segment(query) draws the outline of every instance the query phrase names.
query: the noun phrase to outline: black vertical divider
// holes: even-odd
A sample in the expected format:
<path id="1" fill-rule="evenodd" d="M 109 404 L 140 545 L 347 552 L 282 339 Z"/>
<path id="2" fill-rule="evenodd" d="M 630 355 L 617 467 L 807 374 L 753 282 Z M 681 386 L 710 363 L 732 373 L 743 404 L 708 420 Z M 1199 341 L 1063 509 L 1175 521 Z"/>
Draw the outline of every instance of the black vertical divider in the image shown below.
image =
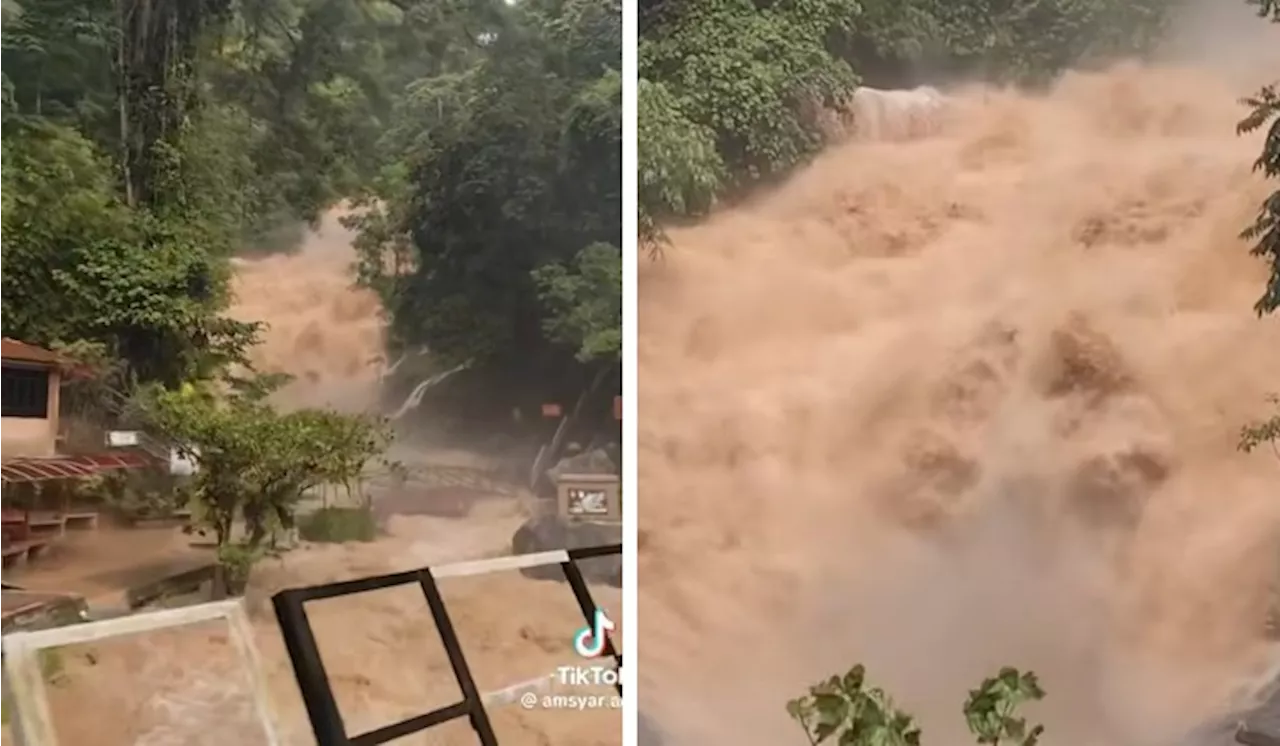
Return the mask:
<path id="1" fill-rule="evenodd" d="M 471 724 L 483 746 L 496 746 L 497 742 L 480 694 L 469 668 L 456 633 L 430 568 L 426 568 L 419 573 L 419 584 L 425 596 L 464 699 L 468 707 L 468 714 Z"/>
<path id="2" fill-rule="evenodd" d="M 570 560 L 561 565 L 589 629 L 594 623 L 594 619 L 597 609 L 584 578 L 571 553 Z M 623 695 L 621 676 L 622 658 L 616 651 L 610 638 L 606 637 L 604 644 L 604 653 L 614 659 L 618 676 L 615 687 L 619 695 Z"/>
<path id="3" fill-rule="evenodd" d="M 294 595 L 296 591 L 284 591 L 271 598 L 286 649 L 292 663 L 303 701 L 317 739 L 317 746 L 346 746 L 345 727 L 320 656 L 314 634 L 308 620 L 302 599 Z M 318 687 L 314 682 L 322 682 Z"/>

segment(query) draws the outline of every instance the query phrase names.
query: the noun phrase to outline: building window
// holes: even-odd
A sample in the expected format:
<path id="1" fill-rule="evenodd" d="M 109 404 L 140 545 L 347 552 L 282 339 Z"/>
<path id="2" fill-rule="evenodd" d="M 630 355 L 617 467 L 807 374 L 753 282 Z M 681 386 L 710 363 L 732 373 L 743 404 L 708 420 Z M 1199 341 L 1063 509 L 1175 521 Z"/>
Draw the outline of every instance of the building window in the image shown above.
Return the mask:
<path id="1" fill-rule="evenodd" d="M 3 417 L 30 418 L 48 418 L 50 370 L 4 365 L 2 369 L 2 390 L 0 390 L 0 405 Z"/>

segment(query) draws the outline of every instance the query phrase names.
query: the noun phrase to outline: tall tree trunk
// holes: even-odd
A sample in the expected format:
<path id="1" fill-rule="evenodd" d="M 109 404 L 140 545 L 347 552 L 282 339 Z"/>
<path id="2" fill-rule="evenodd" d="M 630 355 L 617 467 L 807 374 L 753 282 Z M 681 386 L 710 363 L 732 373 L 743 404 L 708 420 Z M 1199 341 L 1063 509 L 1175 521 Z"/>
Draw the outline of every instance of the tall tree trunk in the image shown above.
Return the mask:
<path id="1" fill-rule="evenodd" d="M 118 20 L 118 30 L 116 55 L 117 77 L 117 102 L 120 136 L 120 159 L 125 192 L 126 204 L 133 208 L 136 204 L 133 183 L 132 169 L 130 163 L 131 159 L 129 115 L 129 105 L 130 87 L 128 81 L 128 67 L 126 63 L 126 43 L 128 24 L 126 6 L 127 0 L 117 0 Z"/>
<path id="2" fill-rule="evenodd" d="M 195 77 L 199 41 L 209 22 L 218 22 L 221 3 L 208 0 L 115 0 L 119 3 L 120 43 L 116 56 L 119 73 L 121 132 L 126 153 L 123 169 L 126 180 L 126 197 L 138 205 L 152 205 L 166 197 L 157 183 L 164 166 L 155 147 L 163 141 L 175 146 L 183 123 L 198 105 L 198 88 Z"/>

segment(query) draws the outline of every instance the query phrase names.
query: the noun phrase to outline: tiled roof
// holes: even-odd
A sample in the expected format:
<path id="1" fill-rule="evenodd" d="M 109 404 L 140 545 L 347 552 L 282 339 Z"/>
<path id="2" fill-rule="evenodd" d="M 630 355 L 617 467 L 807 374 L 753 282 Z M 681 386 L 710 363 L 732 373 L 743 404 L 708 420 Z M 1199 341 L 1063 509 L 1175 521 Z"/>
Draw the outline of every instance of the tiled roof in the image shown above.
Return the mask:
<path id="1" fill-rule="evenodd" d="M 1 468 L 3 483 L 34 482 L 57 479 L 73 479 L 91 476 L 106 471 L 140 468 L 152 465 L 153 461 L 144 454 L 127 451 L 76 456 L 60 456 L 48 458 L 21 457 L 4 460 Z"/>
<path id="2" fill-rule="evenodd" d="M 3 338 L 0 342 L 0 356 L 5 360 L 9 360 L 56 365 L 60 363 L 60 358 L 55 352 L 10 338 Z"/>

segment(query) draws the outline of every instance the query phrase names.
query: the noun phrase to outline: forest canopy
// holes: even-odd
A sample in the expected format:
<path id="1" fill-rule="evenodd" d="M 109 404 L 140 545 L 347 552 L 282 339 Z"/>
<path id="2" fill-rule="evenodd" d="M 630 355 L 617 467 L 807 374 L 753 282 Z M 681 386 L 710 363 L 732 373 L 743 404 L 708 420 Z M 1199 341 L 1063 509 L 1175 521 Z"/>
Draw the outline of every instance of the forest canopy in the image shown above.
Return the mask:
<path id="1" fill-rule="evenodd" d="M 440 364 L 466 362 L 475 374 L 521 385 L 493 399 L 509 411 L 510 399 L 558 397 L 615 366 L 620 353 L 621 231 L 621 5 L 612 0 L 441 0 L 48 0 L 5 2 L 3 6 L 3 308 L 7 335 L 45 346 L 84 339 L 125 360 L 133 379 L 171 384 L 203 377 L 244 356 L 260 327 L 227 319 L 230 258 L 241 253 L 292 249 L 302 226 L 343 202 L 360 206 L 359 280 L 377 292 L 384 304 L 393 350 L 428 347 Z"/>
<path id="2" fill-rule="evenodd" d="M 1164 30 L 1177 0 L 805 0 L 757 3 L 750 0 L 640 0 L 639 98 L 640 223 L 645 241 L 659 241 L 661 220 L 705 214 L 717 198 L 787 174 L 829 144 L 821 113 L 842 103 L 859 84 L 893 89 L 960 78 L 1042 85 L 1069 66 L 1096 63 L 1149 50 Z"/>

